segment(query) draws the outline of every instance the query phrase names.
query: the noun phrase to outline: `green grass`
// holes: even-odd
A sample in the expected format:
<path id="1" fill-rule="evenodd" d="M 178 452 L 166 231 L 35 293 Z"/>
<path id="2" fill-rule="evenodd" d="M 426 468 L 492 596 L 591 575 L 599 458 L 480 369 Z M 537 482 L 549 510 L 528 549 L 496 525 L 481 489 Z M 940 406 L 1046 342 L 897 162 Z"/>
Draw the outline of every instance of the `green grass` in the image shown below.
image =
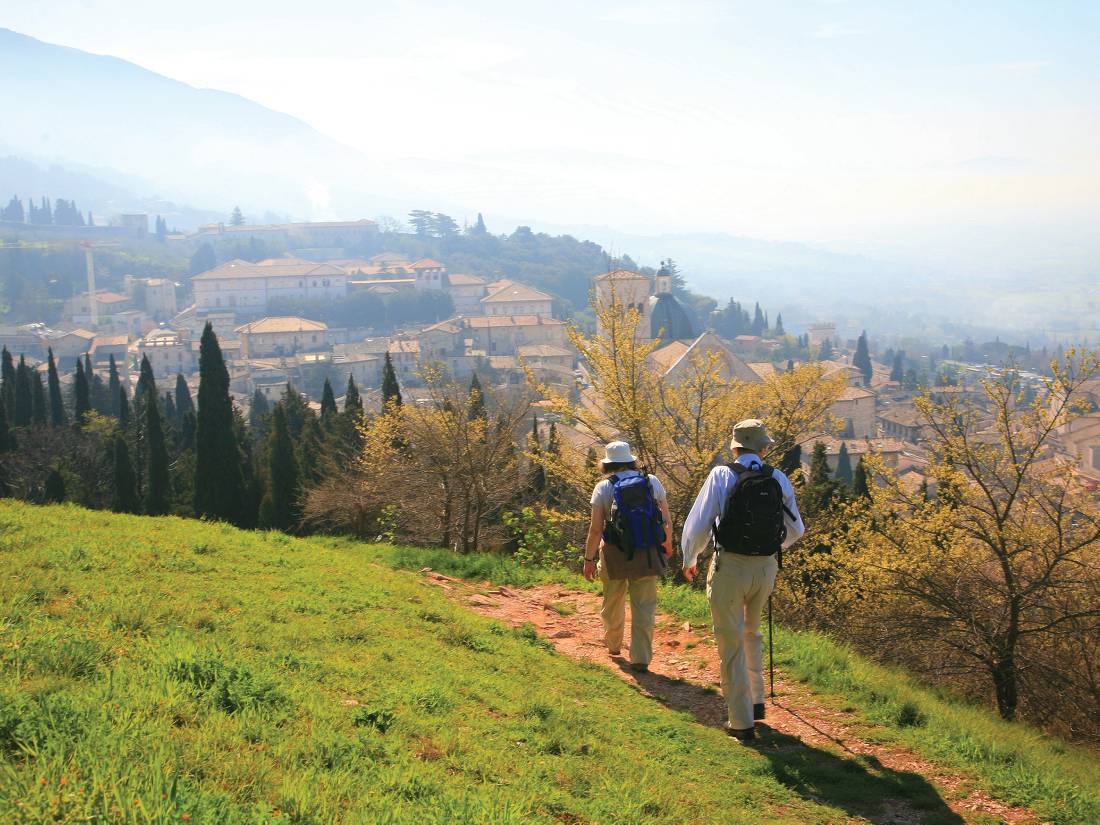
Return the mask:
<path id="1" fill-rule="evenodd" d="M 821 634 L 790 631 L 776 627 L 776 664 L 792 677 L 811 686 L 826 702 L 853 711 L 864 724 L 860 735 L 883 743 L 902 745 L 944 769 L 974 777 L 975 783 L 1000 800 L 1028 807 L 1050 822 L 1090 825 L 1100 822 L 1100 764 L 1094 755 L 1023 725 L 1006 723 L 988 710 L 946 697 L 921 685 L 900 670 L 876 665 L 852 652 L 849 648 Z M 438 550 L 397 550 L 386 559 L 395 565 L 412 567 L 419 561 L 453 575 L 521 586 L 549 581 L 587 590 L 599 589 L 566 571 L 550 572 L 526 569 L 505 558 L 484 555 L 435 560 Z M 659 592 L 659 609 L 697 625 L 710 626 L 710 608 L 704 593 L 687 586 L 663 586 Z"/>
<path id="2" fill-rule="evenodd" d="M 998 799 L 1031 808 L 1042 817 L 1056 823 L 1100 823 L 1100 764 L 1094 755 L 1023 725 L 1006 723 L 988 710 L 942 696 L 939 692 L 921 686 L 900 670 L 873 664 L 836 641 L 818 633 L 789 631 L 777 626 L 775 640 L 776 662 L 786 673 L 833 699 L 833 704 L 856 711 L 869 728 L 860 733 L 878 741 L 903 745 L 944 768 L 969 774 Z M 705 594 L 685 586 L 664 587 L 660 594 L 661 608 L 674 615 L 700 623 L 709 620 L 709 607 Z"/>
<path id="3" fill-rule="evenodd" d="M 414 561 L 403 551 L 331 540 L 306 541 L 190 521 L 119 516 L 67 506 L 40 508 L 4 501 L 0 505 L 0 822 L 256 823 L 261 822 L 690 822 L 841 822 L 849 819 L 845 805 L 819 804 L 764 756 L 643 695 L 602 667 L 580 665 L 554 653 L 528 629 L 512 630 L 454 605 L 420 577 L 387 565 Z M 464 560 L 464 571 L 485 579 L 502 570 L 517 584 L 524 577 L 504 563 Z"/>

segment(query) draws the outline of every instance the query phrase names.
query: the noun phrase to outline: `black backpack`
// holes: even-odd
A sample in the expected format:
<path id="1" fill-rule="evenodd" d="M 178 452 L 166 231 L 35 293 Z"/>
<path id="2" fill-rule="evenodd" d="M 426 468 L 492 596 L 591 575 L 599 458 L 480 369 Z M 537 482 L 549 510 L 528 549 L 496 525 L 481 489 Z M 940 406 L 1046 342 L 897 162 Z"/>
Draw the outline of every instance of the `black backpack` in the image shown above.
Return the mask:
<path id="1" fill-rule="evenodd" d="M 783 492 L 771 466 L 764 464 L 756 470 L 736 463 L 727 466 L 738 478 L 719 522 L 713 529 L 715 544 L 723 550 L 749 556 L 771 556 L 780 553 L 786 534 L 784 515 L 787 510 L 783 500 Z"/>

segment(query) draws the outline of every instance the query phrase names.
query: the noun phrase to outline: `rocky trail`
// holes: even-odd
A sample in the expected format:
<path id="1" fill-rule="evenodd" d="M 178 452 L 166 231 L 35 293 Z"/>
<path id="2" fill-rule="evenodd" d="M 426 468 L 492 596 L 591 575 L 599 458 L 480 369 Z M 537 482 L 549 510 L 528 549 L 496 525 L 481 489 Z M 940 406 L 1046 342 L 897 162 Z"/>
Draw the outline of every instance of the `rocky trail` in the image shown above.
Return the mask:
<path id="1" fill-rule="evenodd" d="M 906 748 L 876 742 L 867 723 L 854 714 L 836 706 L 776 670 L 775 697 L 767 700 L 767 719 L 757 725 L 758 737 L 752 747 L 771 760 L 778 779 L 807 798 L 845 810 L 852 822 L 870 822 L 885 825 L 917 825 L 921 823 L 1040 823 L 1034 812 L 997 801 L 978 788 L 970 777 L 943 771 Z M 658 614 L 653 657 L 648 673 L 631 670 L 627 650 L 612 658 L 601 641 L 600 598 L 595 594 L 569 590 L 557 585 L 516 588 L 472 583 L 425 569 L 420 572 L 455 601 L 480 614 L 518 627 L 529 623 L 563 655 L 604 666 L 666 706 L 692 714 L 700 724 L 721 728 L 725 720 L 717 656 L 711 629 Z M 828 776 L 842 777 L 842 781 L 828 781 Z"/>

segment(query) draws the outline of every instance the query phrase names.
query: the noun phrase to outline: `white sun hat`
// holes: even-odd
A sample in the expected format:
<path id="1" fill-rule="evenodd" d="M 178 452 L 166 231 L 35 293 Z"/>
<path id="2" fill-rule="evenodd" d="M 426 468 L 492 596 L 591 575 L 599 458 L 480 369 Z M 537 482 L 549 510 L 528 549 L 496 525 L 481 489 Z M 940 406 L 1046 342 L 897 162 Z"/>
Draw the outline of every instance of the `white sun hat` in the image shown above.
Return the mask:
<path id="1" fill-rule="evenodd" d="M 621 441 L 609 442 L 605 447 L 605 458 L 601 460 L 601 464 L 624 463 L 636 462 L 636 457 L 632 454 L 630 446 L 627 442 Z"/>
<path id="2" fill-rule="evenodd" d="M 731 442 L 731 449 L 740 448 L 758 452 L 775 442 L 767 434 L 764 423 L 757 419 L 747 419 L 735 425 Z"/>

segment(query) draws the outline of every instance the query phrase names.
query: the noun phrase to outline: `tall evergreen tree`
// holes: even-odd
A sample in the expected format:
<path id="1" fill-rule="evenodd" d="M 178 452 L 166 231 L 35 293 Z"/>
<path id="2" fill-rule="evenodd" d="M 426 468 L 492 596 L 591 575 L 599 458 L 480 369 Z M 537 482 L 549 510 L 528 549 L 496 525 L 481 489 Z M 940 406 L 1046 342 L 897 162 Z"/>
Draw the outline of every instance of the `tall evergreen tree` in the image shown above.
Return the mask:
<path id="1" fill-rule="evenodd" d="M 146 467 L 145 512 L 150 515 L 163 515 L 169 511 L 169 458 L 159 409 L 154 396 L 148 395 L 144 407 L 144 432 Z"/>
<path id="2" fill-rule="evenodd" d="M 10 428 L 5 405 L 2 397 L 0 397 L 0 453 L 10 452 L 16 448 L 16 439 Z"/>
<path id="3" fill-rule="evenodd" d="M 320 415 L 322 423 L 327 426 L 331 424 L 337 413 L 337 409 L 333 390 L 328 378 L 325 377 L 320 405 Z"/>
<path id="4" fill-rule="evenodd" d="M 16 372 L 12 355 L 4 345 L 0 357 L 0 395 L 2 395 L 5 406 L 10 415 L 14 414 L 15 402 Z"/>
<path id="5" fill-rule="evenodd" d="M 178 423 L 178 416 L 176 411 L 173 393 L 165 391 L 163 398 L 165 414 L 164 417 L 166 425 L 171 428 L 176 427 Z"/>
<path id="6" fill-rule="evenodd" d="M 472 421 L 478 418 L 485 418 L 486 414 L 485 397 L 477 373 L 472 373 L 468 394 L 469 399 L 468 418 Z"/>
<path id="7" fill-rule="evenodd" d="M 481 212 L 477 213 L 477 219 L 474 225 L 470 230 L 470 234 L 481 236 L 488 234 L 486 225 Z"/>
<path id="8" fill-rule="evenodd" d="M 252 396 L 249 407 L 248 429 L 253 442 L 266 448 L 271 425 L 271 406 L 267 398 L 260 389 L 256 388 Z"/>
<path id="9" fill-rule="evenodd" d="M 109 409 L 110 415 L 117 418 L 119 414 L 119 402 L 121 383 L 120 377 L 113 352 L 109 357 L 108 380 L 108 386 Z"/>
<path id="10" fill-rule="evenodd" d="M 196 449 L 195 498 L 194 507 L 196 515 L 215 520 L 234 521 L 242 515 L 242 474 L 239 448 L 234 431 L 234 414 L 229 392 L 229 377 L 218 341 L 211 324 L 207 321 L 200 342 L 199 386 L 196 437 Z"/>
<path id="11" fill-rule="evenodd" d="M 873 367 L 869 353 L 869 348 L 866 333 L 864 330 L 858 338 L 855 353 L 852 360 L 853 365 L 859 369 L 863 376 L 864 386 L 869 386 L 871 380 L 873 375 Z"/>
<path id="12" fill-rule="evenodd" d="M 26 365 L 25 357 L 21 355 L 16 369 L 15 390 L 15 401 L 13 423 L 15 427 L 27 427 L 31 424 L 33 400 L 33 393 L 29 367 Z"/>
<path id="13" fill-rule="evenodd" d="M 111 509 L 117 513 L 140 513 L 140 504 L 137 492 L 133 468 L 130 458 L 127 444 L 125 439 L 116 435 L 113 439 L 113 491 Z"/>
<path id="14" fill-rule="evenodd" d="M 752 335 L 759 336 L 763 335 L 766 330 L 766 321 L 759 304 L 756 302 L 752 324 Z"/>
<path id="15" fill-rule="evenodd" d="M 260 526 L 275 529 L 288 530 L 296 526 L 298 519 L 298 468 L 294 447 L 289 430 L 284 406 L 280 403 L 275 405 L 272 415 L 272 425 L 267 446 L 267 465 L 269 485 L 260 508 Z"/>
<path id="16" fill-rule="evenodd" d="M 77 358 L 73 392 L 74 423 L 83 424 L 88 414 L 91 410 L 90 389 L 81 359 Z"/>
<path id="17" fill-rule="evenodd" d="M 140 364 L 139 377 L 135 389 L 134 398 L 135 402 L 144 402 L 148 393 L 152 393 L 155 399 L 156 391 L 156 387 L 154 374 L 150 363 L 146 355 L 143 354 Z"/>
<path id="18" fill-rule="evenodd" d="M 90 356 L 86 353 L 84 357 L 85 365 L 85 374 L 89 384 L 89 396 L 92 409 L 98 413 L 105 416 L 110 414 L 111 405 L 107 387 L 101 376 L 93 371 Z"/>
<path id="19" fill-rule="evenodd" d="M 870 498 L 870 492 L 867 472 L 862 455 L 855 470 L 853 485 L 853 490 L 856 496 L 864 498 Z"/>
<path id="20" fill-rule="evenodd" d="M 781 337 L 786 334 L 784 329 L 782 317 L 780 312 L 777 316 L 776 322 L 774 330 L 774 335 L 777 337 Z"/>
<path id="21" fill-rule="evenodd" d="M 239 206 L 235 206 L 230 217 L 230 222 L 232 226 L 240 226 L 245 223 L 245 219 Z"/>
<path id="22" fill-rule="evenodd" d="M 854 479 L 850 456 L 845 443 L 842 443 L 839 451 L 835 476 L 836 481 L 846 486 L 852 486 Z"/>
<path id="23" fill-rule="evenodd" d="M 383 411 L 392 403 L 397 406 L 402 406 L 402 398 L 399 385 L 391 359 L 390 355 L 387 351 L 384 361 L 382 383 L 382 393 Z"/>
<path id="24" fill-rule="evenodd" d="M 362 400 L 356 384 L 353 375 L 349 375 L 345 398 L 345 403 L 344 412 L 347 414 L 354 414 L 360 417 L 363 413 L 363 409 Z"/>
<path id="25" fill-rule="evenodd" d="M 45 426 L 49 419 L 48 404 L 41 374 L 38 370 L 30 370 L 32 389 L 32 424 L 36 426 Z"/>
<path id="26" fill-rule="evenodd" d="M 131 417 L 129 401 L 125 387 L 120 385 L 118 399 L 118 419 L 120 428 L 124 429 L 129 426 Z"/>
<path id="27" fill-rule="evenodd" d="M 183 419 L 189 412 L 194 414 L 195 410 L 194 403 L 187 383 L 182 373 L 177 373 L 175 387 L 175 401 L 176 413 L 179 418 L 181 425 Z"/>
<path id="28" fill-rule="evenodd" d="M 902 383 L 905 377 L 904 358 L 904 352 L 899 350 L 894 356 L 891 372 L 889 377 L 891 381 Z"/>
<path id="29" fill-rule="evenodd" d="M 56 427 L 64 426 L 67 422 L 67 417 L 64 405 L 58 372 L 51 347 L 48 351 L 48 389 L 51 424 Z"/>
<path id="30" fill-rule="evenodd" d="M 832 360 L 834 353 L 832 342 L 828 339 L 825 339 L 821 343 L 818 354 L 818 360 L 821 361 Z"/>
<path id="31" fill-rule="evenodd" d="M 785 451 L 780 461 L 779 468 L 783 473 L 789 477 L 793 475 L 801 466 L 801 460 L 802 452 L 801 445 L 796 444 L 789 449 Z"/>
<path id="32" fill-rule="evenodd" d="M 801 499 L 805 504 L 804 511 L 811 516 L 821 513 L 827 509 L 833 500 L 839 488 L 838 483 L 833 479 L 828 462 L 826 447 L 823 442 L 818 441 L 814 445 L 811 461 L 809 476 Z"/>

